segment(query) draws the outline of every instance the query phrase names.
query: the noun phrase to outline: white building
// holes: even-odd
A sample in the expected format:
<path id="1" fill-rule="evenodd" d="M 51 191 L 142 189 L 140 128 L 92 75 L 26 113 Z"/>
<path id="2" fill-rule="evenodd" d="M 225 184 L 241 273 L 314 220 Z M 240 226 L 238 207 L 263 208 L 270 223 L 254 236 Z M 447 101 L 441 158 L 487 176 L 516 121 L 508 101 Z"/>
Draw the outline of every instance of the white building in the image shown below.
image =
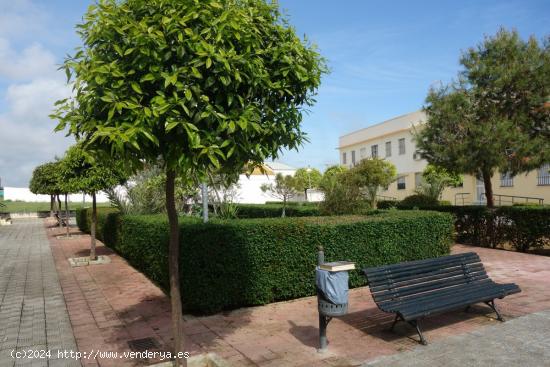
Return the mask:
<path id="1" fill-rule="evenodd" d="M 349 167 L 353 166 L 362 159 L 373 157 L 386 159 L 397 167 L 398 179 L 387 188 L 380 194 L 400 200 L 412 194 L 422 180 L 422 173 L 428 163 L 416 152 L 416 144 L 413 138 L 415 131 L 419 130 L 426 121 L 426 114 L 422 111 L 418 111 L 399 116 L 351 133 L 341 136 L 339 140 L 340 163 Z M 518 175 L 514 177 L 497 172 L 492 178 L 492 182 L 495 204 L 512 204 L 512 199 L 515 202 L 550 203 L 550 165 L 546 164 L 539 169 Z M 469 175 L 464 175 L 463 185 L 458 187 L 450 187 L 444 190 L 442 198 L 454 204 L 464 204 L 481 203 L 485 201 L 485 189 L 483 181 Z"/>

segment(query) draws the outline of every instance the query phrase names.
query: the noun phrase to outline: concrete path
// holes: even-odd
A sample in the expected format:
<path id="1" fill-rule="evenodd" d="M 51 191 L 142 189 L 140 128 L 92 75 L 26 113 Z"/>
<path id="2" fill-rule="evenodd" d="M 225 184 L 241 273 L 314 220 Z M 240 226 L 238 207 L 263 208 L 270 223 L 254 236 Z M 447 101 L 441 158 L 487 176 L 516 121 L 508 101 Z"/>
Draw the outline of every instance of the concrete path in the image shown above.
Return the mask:
<path id="1" fill-rule="evenodd" d="M 76 352 L 77 350 L 70 321 L 43 222 L 41 219 L 25 219 L 23 220 L 14 220 L 13 225 L 0 227 L 0 367 L 27 366 L 44 366 L 48 367 L 69 366 L 81 366 L 80 361 L 68 358 L 60 358 L 59 352 Z"/>
<path id="2" fill-rule="evenodd" d="M 430 366 L 460 367 L 473 366 L 505 366 L 509 367 L 538 366 L 550 366 L 550 349 L 548 345 L 550 338 L 550 310 L 547 310 L 517 318 L 509 321 L 480 329 L 463 335 L 453 336 L 426 346 L 420 346 L 411 351 L 380 358 L 362 366 L 383 367 Z"/>

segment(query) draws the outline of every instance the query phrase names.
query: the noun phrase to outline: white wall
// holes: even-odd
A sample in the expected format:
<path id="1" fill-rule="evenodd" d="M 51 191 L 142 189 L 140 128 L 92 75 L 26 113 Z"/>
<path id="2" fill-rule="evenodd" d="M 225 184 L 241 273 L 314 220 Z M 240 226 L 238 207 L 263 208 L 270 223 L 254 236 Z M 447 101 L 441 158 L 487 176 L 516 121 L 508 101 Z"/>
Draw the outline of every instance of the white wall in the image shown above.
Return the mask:
<path id="1" fill-rule="evenodd" d="M 29 202 L 50 202 L 50 195 L 38 195 L 34 194 L 27 188 L 4 187 L 4 200 L 10 200 L 15 201 L 17 200 Z M 68 196 L 70 202 L 83 202 L 83 194 L 72 194 Z M 96 195 L 97 202 L 107 202 L 109 201 L 106 195 L 102 191 Z M 89 203 L 93 202 L 91 196 L 87 195 L 85 197 L 85 202 Z"/>

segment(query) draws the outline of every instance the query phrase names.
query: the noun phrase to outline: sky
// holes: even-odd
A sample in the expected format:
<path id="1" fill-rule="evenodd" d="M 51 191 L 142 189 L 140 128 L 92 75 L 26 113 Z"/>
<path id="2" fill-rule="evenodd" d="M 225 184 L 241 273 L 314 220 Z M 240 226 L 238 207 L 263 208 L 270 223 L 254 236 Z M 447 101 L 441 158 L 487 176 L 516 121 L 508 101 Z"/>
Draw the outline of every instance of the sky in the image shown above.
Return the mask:
<path id="1" fill-rule="evenodd" d="M 462 51 L 479 43 L 485 35 L 494 35 L 500 27 L 517 29 L 523 38 L 533 35 L 539 39 L 550 34 L 550 1 L 544 0 L 386 1 L 345 0 L 337 2 L 326 0 L 278 0 L 299 35 L 307 37 L 327 60 L 331 72 L 324 76 L 316 98 L 317 102 L 303 118 L 303 128 L 310 140 L 297 151 L 284 152 L 279 161 L 297 167 L 315 167 L 322 170 L 328 165 L 338 163 L 338 136 L 421 108 L 430 85 L 450 82 L 459 70 L 459 58 Z M 35 166 L 60 156 L 73 141 L 63 133 L 54 133 L 55 122 L 48 117 L 56 100 L 70 96 L 71 90 L 66 86 L 64 73 L 57 70 L 66 55 L 81 43 L 74 29 L 92 0 L 0 0 L 0 177 L 4 186 L 26 187 Z"/>

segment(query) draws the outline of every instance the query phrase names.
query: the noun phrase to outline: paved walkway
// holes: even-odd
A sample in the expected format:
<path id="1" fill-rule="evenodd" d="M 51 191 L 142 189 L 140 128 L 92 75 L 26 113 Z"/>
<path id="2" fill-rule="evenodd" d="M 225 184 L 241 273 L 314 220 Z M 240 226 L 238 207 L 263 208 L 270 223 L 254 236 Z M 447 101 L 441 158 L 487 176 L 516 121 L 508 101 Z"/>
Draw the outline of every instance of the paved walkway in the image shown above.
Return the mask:
<path id="1" fill-rule="evenodd" d="M 387 330 L 394 316 L 379 311 L 374 303 L 367 287 L 350 290 L 350 313 L 344 317 L 333 319 L 328 327 L 329 351 L 324 354 L 317 353 L 318 325 L 315 296 L 258 307 L 249 307 L 205 317 L 185 316 L 184 332 L 186 336 L 185 350 L 193 355 L 212 351 L 237 366 L 273 366 L 334 367 L 357 366 L 384 356 L 415 350 L 418 346 L 416 333 L 405 325 L 398 326 L 396 334 Z M 99 244 L 98 253 L 109 255 L 112 260 L 110 264 L 73 268 L 68 265 L 67 257 L 86 256 L 89 250 L 89 236 L 83 235 L 71 240 L 59 240 L 49 231 L 52 249 L 77 342 L 80 350 L 92 348 L 122 352 L 130 350 L 127 341 L 134 339 L 151 338 L 156 341 L 158 350 L 170 350 L 171 341 L 169 300 L 158 288 L 116 254 Z M 524 292 L 497 301 L 504 316 L 511 320 L 519 316 L 550 309 L 550 257 L 456 245 L 452 252 L 476 251 L 480 256 L 490 274 L 496 282 L 517 282 Z M 505 325 L 495 320 L 488 307 L 481 305 L 473 307 L 469 313 L 454 312 L 429 318 L 424 324 L 425 336 L 434 344 L 458 335 L 468 336 L 494 324 L 496 334 Z M 137 366 L 150 364 L 154 360 L 113 360 L 102 358 L 82 363 L 97 366 Z M 517 346 L 522 345 L 530 339 L 520 338 L 512 342 Z"/>
<path id="2" fill-rule="evenodd" d="M 412 351 L 397 354 L 379 359 L 370 363 L 364 364 L 363 367 L 408 367 L 412 365 L 423 366 L 439 366 L 454 367 L 477 366 L 502 366 L 513 367 L 536 366 L 550 366 L 550 350 L 548 346 L 550 338 L 550 311 L 543 311 L 518 318 L 499 325 L 492 326 L 458 336 L 453 336 L 441 341 L 425 346 L 421 346 Z"/>
<path id="3" fill-rule="evenodd" d="M 12 226 L 0 226 L 0 367 L 25 366 L 80 366 L 79 361 L 58 358 L 58 351 L 77 351 L 69 318 L 43 222 L 41 219 L 14 220 Z M 24 358 L 23 354 L 30 351 L 39 351 L 33 356 L 45 358 Z M 43 351 L 51 350 L 51 358 L 47 358 Z M 13 358 L 14 353 L 18 353 L 22 358 Z"/>

